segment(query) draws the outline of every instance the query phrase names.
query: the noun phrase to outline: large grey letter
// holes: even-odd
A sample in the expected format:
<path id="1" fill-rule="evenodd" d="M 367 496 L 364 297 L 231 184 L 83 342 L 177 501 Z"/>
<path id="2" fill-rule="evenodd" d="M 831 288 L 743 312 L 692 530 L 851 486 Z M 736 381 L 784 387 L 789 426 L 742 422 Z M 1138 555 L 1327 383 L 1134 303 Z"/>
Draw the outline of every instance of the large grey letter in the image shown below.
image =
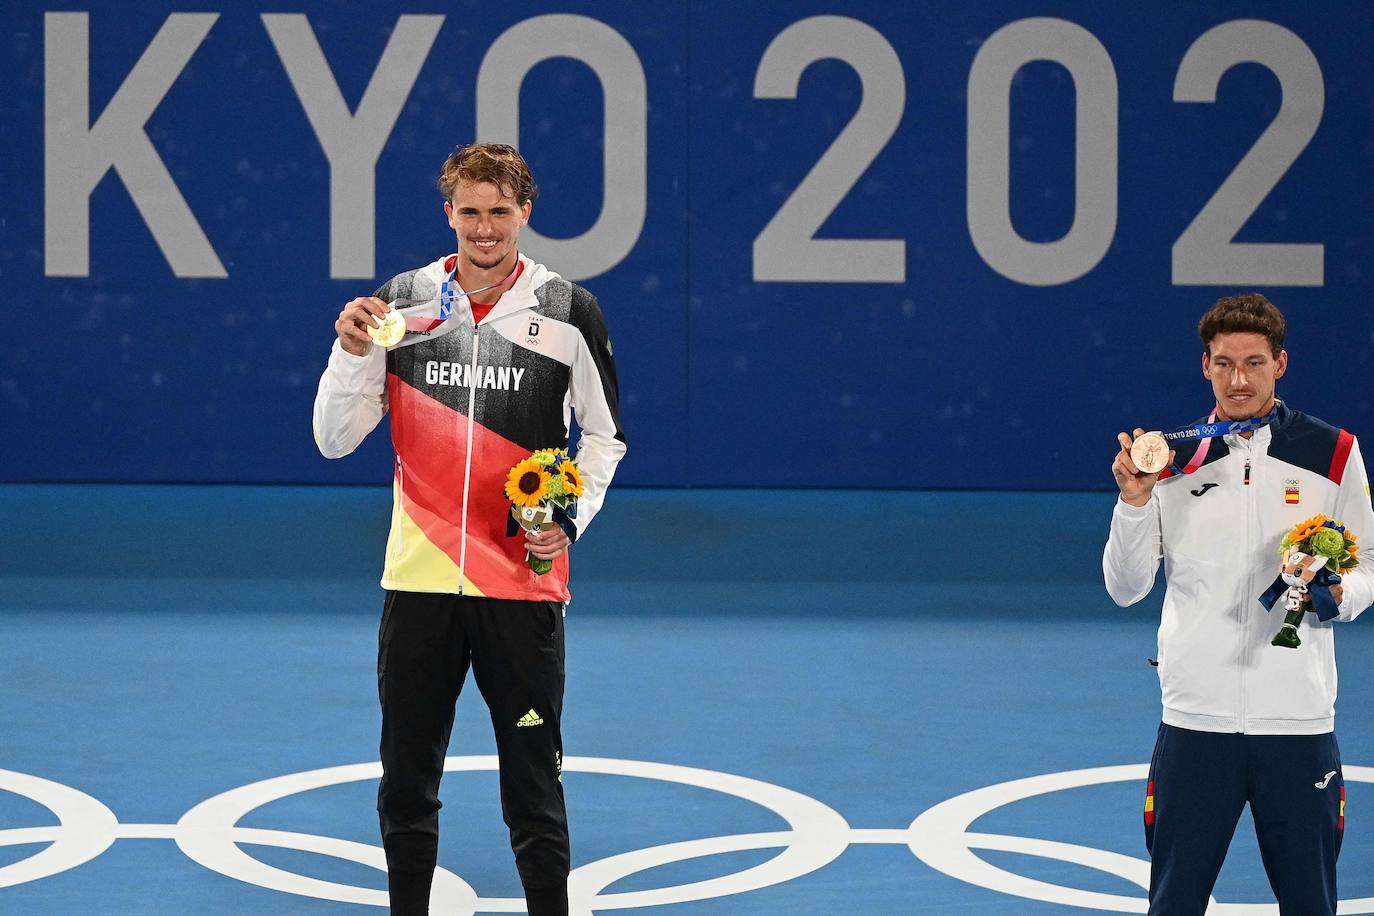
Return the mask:
<path id="1" fill-rule="evenodd" d="M 262 14 L 263 22 L 330 164 L 330 274 L 332 278 L 372 278 L 375 272 L 375 165 L 444 20 L 442 15 L 401 15 L 355 113 L 351 115 L 305 14 Z"/>
<path id="2" fill-rule="evenodd" d="M 49 276 L 89 276 L 90 194 L 112 166 L 116 171 L 177 277 L 224 277 L 228 274 L 143 128 L 214 23 L 219 14 L 171 14 L 92 127 L 89 120 L 89 50 L 87 13 L 49 12 L 45 16 L 45 272 Z"/>
<path id="3" fill-rule="evenodd" d="M 596 276 L 612 269 L 630 253 L 640 236 L 647 214 L 647 84 L 642 64 L 631 43 L 608 25 L 590 17 L 569 14 L 547 14 L 520 21 L 497 38 L 483 57 L 476 84 L 477 138 L 484 142 L 503 142 L 519 147 L 519 97 L 523 80 L 536 65 L 551 58 L 569 57 L 591 68 L 601 84 L 604 105 L 603 200 L 600 216 L 589 230 L 573 238 L 560 239 L 543 236 L 530 225 L 521 232 L 521 244 L 543 261 L 560 264 L 560 275 L 573 281 Z"/>

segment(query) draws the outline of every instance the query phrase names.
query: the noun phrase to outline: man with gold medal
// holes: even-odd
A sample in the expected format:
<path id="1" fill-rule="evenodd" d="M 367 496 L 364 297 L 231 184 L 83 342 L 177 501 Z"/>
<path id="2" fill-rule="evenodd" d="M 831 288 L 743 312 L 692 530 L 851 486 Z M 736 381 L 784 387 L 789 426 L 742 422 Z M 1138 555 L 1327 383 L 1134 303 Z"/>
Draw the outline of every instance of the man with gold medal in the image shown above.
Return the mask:
<path id="1" fill-rule="evenodd" d="M 568 910 L 569 838 L 561 774 L 564 677 L 564 612 L 568 600 L 569 548 L 596 515 L 626 445 L 619 418 L 615 364 L 601 308 L 592 293 L 520 253 L 517 242 L 538 194 L 527 164 L 517 150 L 501 144 L 476 144 L 455 150 L 442 167 L 439 183 L 445 216 L 456 237 L 458 251 L 392 278 L 374 294 L 349 301 L 334 324 L 337 338 L 314 405 L 315 438 L 325 457 L 347 456 L 388 412 L 395 451 L 392 518 L 381 584 L 385 591 L 377 655 L 383 773 L 377 798 L 393 914 L 426 914 L 438 848 L 439 786 L 457 699 L 470 669 L 489 710 L 497 744 L 502 808 L 530 916 L 566 916 Z M 566 448 L 573 415 L 582 431 L 576 449 L 583 487 L 575 509 L 553 527 L 511 533 L 504 484 L 511 466 L 538 449 Z M 526 555 L 551 562 L 547 575 L 535 575 Z"/>
<path id="2" fill-rule="evenodd" d="M 1336 623 L 1352 621 L 1374 601 L 1374 576 L 1362 565 L 1349 570 L 1323 594 L 1329 614 L 1299 611 L 1300 649 L 1273 639 L 1279 623 L 1260 600 L 1281 570 L 1284 535 L 1321 515 L 1362 536 L 1374 529 L 1366 471 L 1354 436 L 1277 400 L 1276 383 L 1288 370 L 1285 316 L 1261 294 L 1222 298 L 1201 319 L 1202 369 L 1212 388 L 1216 408 L 1189 428 L 1169 433 L 1120 433 L 1112 470 L 1119 490 L 1103 560 L 1105 586 L 1117 605 L 1132 605 L 1149 594 L 1162 559 L 1167 583 L 1158 635 L 1158 665 L 1163 711 L 1146 789 L 1144 824 L 1151 865 L 1149 914 L 1203 915 L 1239 817 L 1248 802 L 1270 885 L 1284 915 L 1336 913 L 1336 864 L 1344 829 L 1344 782 L 1334 728 Z"/>

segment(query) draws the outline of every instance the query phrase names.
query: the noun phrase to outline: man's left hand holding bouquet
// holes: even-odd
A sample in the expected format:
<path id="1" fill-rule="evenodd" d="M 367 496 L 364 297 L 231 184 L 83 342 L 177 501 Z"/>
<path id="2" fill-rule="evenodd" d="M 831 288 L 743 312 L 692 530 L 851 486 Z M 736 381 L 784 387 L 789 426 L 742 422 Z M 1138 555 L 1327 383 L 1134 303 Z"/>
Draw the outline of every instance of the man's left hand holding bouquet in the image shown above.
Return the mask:
<path id="1" fill-rule="evenodd" d="M 1357 538 L 1341 523 L 1320 514 L 1301 523 L 1285 536 L 1280 544 L 1281 562 L 1280 575 L 1258 600 L 1271 610 L 1280 598 L 1284 598 L 1285 622 L 1270 644 L 1295 649 L 1302 644 L 1297 631 L 1306 610 L 1316 611 L 1319 620 L 1325 621 L 1337 617 L 1344 594 L 1341 575 L 1359 566 Z"/>
<path id="2" fill-rule="evenodd" d="M 526 530 L 527 566 L 539 576 L 552 570 L 553 560 L 566 551 L 571 542 L 571 537 L 563 526 L 575 515 L 577 499 L 584 493 L 584 483 L 576 459 L 571 457 L 565 449 L 539 449 L 510 470 L 505 486 L 505 494 L 512 503 L 511 520 L 508 524 L 508 534 L 515 535 L 517 526 Z"/>
<path id="3" fill-rule="evenodd" d="M 553 561 L 567 550 L 571 542 L 565 531 L 560 527 L 556 525 L 551 528 L 537 531 L 525 530 L 527 549 L 531 555 L 542 560 Z"/>

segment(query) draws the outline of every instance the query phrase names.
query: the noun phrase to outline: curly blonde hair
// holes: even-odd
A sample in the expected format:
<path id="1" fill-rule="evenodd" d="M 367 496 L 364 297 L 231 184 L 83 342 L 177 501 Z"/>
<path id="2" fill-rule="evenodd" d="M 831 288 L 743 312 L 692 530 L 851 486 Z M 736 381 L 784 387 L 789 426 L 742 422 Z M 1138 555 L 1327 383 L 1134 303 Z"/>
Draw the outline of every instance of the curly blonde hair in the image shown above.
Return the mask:
<path id="1" fill-rule="evenodd" d="M 491 183 L 500 189 L 503 195 L 512 197 L 520 207 L 538 197 L 538 191 L 527 163 L 515 148 L 504 144 L 469 144 L 456 149 L 444 162 L 438 181 L 438 187 L 446 201 L 452 201 L 454 190 L 460 182 Z"/>

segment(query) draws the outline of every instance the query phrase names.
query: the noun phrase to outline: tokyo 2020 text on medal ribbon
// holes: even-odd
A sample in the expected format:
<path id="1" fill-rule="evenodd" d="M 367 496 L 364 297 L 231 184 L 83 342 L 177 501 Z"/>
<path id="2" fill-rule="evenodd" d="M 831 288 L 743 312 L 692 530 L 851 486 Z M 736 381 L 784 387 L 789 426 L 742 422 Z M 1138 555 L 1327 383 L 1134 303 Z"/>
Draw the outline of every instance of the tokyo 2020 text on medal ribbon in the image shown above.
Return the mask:
<path id="1" fill-rule="evenodd" d="M 1217 420 L 1217 410 L 1213 409 L 1207 422 L 1181 427 L 1169 432 L 1154 431 L 1143 434 L 1134 441 L 1131 450 L 1132 460 L 1140 471 L 1147 473 L 1157 473 L 1165 467 L 1169 450 L 1174 444 L 1201 439 L 1197 452 L 1182 470 L 1174 464 L 1170 469 L 1173 474 L 1188 474 L 1200 467 L 1212 438 L 1257 429 L 1272 423 L 1278 418 L 1277 406 L 1266 415 L 1243 420 Z"/>

